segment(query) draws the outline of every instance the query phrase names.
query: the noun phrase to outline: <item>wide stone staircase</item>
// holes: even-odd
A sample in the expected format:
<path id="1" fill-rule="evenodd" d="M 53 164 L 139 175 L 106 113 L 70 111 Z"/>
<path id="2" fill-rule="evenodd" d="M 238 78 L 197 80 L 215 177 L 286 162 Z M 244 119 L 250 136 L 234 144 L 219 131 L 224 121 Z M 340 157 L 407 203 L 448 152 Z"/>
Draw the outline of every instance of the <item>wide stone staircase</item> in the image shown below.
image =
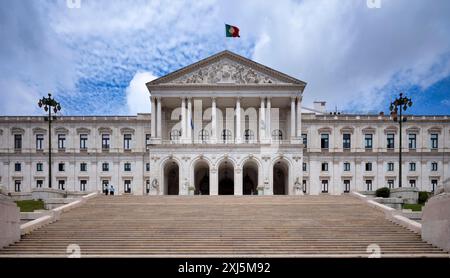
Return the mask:
<path id="1" fill-rule="evenodd" d="M 419 235 L 386 220 L 381 212 L 373 209 L 354 197 L 347 196 L 99 196 L 89 200 L 85 205 L 63 214 L 60 220 L 26 235 L 17 243 L 0 250 L 0 256 L 68 256 L 73 245 L 79 246 L 81 257 L 98 256 L 139 256 L 171 257 L 175 256 L 250 257 L 267 256 L 274 257 L 351 256 L 367 257 L 379 249 L 382 257 L 398 256 L 405 257 L 415 256 L 448 257 L 449 254 L 422 241 Z"/>

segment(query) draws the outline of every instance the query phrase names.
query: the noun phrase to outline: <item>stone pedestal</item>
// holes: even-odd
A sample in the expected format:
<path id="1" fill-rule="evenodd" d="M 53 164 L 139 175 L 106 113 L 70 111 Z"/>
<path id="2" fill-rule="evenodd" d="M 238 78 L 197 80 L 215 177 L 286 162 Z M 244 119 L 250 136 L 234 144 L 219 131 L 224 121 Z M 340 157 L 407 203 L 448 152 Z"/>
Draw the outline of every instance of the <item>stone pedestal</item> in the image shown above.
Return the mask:
<path id="1" fill-rule="evenodd" d="M 0 248 L 2 248 L 20 240 L 20 211 L 16 204 L 8 197 L 0 194 Z"/>
<path id="2" fill-rule="evenodd" d="M 401 188 L 395 188 L 390 190 L 390 197 L 393 198 L 399 198 L 403 200 L 405 204 L 417 204 L 418 202 L 419 191 L 417 188 L 413 187 L 403 187 Z"/>
<path id="3" fill-rule="evenodd" d="M 373 201 L 379 202 L 377 203 L 383 204 L 392 208 L 399 210 L 401 210 L 404 202 L 403 199 L 397 198 L 384 198 L 378 197 L 373 199 L 375 200 Z"/>
<path id="4" fill-rule="evenodd" d="M 423 209 L 422 216 L 422 239 L 438 247 L 443 249 L 448 252 L 450 252 L 450 192 L 446 192 L 435 196 L 429 199 L 425 205 Z"/>

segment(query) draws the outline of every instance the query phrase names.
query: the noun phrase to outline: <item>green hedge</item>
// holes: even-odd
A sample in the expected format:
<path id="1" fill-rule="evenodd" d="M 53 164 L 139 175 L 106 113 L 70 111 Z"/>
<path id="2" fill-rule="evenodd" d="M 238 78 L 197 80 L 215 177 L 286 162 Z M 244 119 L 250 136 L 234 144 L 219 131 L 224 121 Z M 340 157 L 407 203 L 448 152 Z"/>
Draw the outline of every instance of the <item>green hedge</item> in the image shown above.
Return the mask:
<path id="1" fill-rule="evenodd" d="M 44 202 L 41 200 L 24 200 L 20 201 L 15 201 L 15 202 L 20 209 L 21 212 L 32 212 L 35 210 L 40 210 L 45 209 L 44 206 Z"/>
<path id="2" fill-rule="evenodd" d="M 390 196 L 390 189 L 386 187 L 382 187 L 384 188 L 380 188 L 376 190 L 376 197 L 380 197 L 387 198 Z"/>
<path id="3" fill-rule="evenodd" d="M 425 202 L 433 195 L 429 192 L 423 191 L 420 191 L 419 194 L 418 203 L 421 204 L 425 204 Z"/>

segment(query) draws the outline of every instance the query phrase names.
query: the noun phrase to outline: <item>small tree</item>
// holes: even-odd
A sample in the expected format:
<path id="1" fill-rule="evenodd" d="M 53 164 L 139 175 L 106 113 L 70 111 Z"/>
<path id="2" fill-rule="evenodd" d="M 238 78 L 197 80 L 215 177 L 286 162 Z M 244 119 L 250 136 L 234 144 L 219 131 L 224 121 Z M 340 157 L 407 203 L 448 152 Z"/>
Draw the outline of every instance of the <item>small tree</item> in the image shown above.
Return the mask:
<path id="1" fill-rule="evenodd" d="M 387 198 L 390 196 L 390 189 L 386 187 L 382 187 L 384 188 L 380 188 L 376 190 L 376 197 L 380 197 Z"/>

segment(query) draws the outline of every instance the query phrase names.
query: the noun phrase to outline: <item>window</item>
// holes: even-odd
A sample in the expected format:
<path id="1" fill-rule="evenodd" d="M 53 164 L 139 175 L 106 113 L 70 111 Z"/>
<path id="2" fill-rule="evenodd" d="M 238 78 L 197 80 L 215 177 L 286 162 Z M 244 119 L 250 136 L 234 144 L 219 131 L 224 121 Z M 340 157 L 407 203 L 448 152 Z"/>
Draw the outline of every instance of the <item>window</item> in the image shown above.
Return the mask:
<path id="1" fill-rule="evenodd" d="M 124 183 L 124 192 L 127 193 L 131 193 L 131 180 L 125 180 Z"/>
<path id="2" fill-rule="evenodd" d="M 231 131 L 229 129 L 225 129 L 223 130 L 222 131 L 221 137 L 223 142 L 224 143 L 229 142 L 231 139 Z"/>
<path id="3" fill-rule="evenodd" d="M 87 163 L 80 163 L 80 171 L 82 172 L 86 172 L 87 170 Z"/>
<path id="4" fill-rule="evenodd" d="M 145 141 L 146 145 L 149 145 L 150 143 L 151 138 L 151 134 L 145 134 Z"/>
<path id="5" fill-rule="evenodd" d="M 198 137 L 199 141 L 203 143 L 206 143 L 208 141 L 209 137 L 209 132 L 207 130 L 203 129 L 202 128 L 199 132 Z"/>
<path id="6" fill-rule="evenodd" d="M 307 163 L 303 163 L 302 169 L 305 173 L 307 170 Z"/>
<path id="7" fill-rule="evenodd" d="M 415 162 L 411 162 L 410 164 L 409 162 L 409 171 L 416 171 L 416 163 Z"/>
<path id="8" fill-rule="evenodd" d="M 109 171 L 109 163 L 102 163 L 102 171 L 106 172 Z"/>
<path id="9" fill-rule="evenodd" d="M 43 184 L 43 180 L 36 180 L 36 188 L 42 188 Z"/>
<path id="10" fill-rule="evenodd" d="M 438 169 L 438 163 L 436 162 L 432 162 L 431 165 L 431 171 L 437 171 Z"/>
<path id="11" fill-rule="evenodd" d="M 14 168 L 16 172 L 20 172 L 21 170 L 21 163 L 17 163 L 19 162 L 15 163 L 15 167 Z"/>
<path id="12" fill-rule="evenodd" d="M 365 162 L 365 171 L 372 171 L 372 163 L 371 162 L 367 162 L 366 164 Z"/>
<path id="13" fill-rule="evenodd" d="M 58 189 L 61 190 L 65 190 L 65 180 L 58 180 Z"/>
<path id="14" fill-rule="evenodd" d="M 329 147 L 329 134 L 321 134 L 321 148 L 324 149 L 328 149 Z"/>
<path id="15" fill-rule="evenodd" d="M 416 134 L 412 133 L 411 132 L 408 136 L 408 143 L 409 149 L 416 149 Z"/>
<path id="16" fill-rule="evenodd" d="M 368 191 L 372 191 L 372 180 L 366 180 L 366 190 Z"/>
<path id="17" fill-rule="evenodd" d="M 246 143 L 248 143 L 254 140 L 254 132 L 252 130 L 248 129 L 247 128 L 244 132 L 244 139 Z"/>
<path id="18" fill-rule="evenodd" d="M 437 186 L 438 180 L 436 179 L 432 179 L 431 182 L 432 191 L 434 194 L 436 187 L 437 189 Z"/>
<path id="19" fill-rule="evenodd" d="M 274 130 L 272 132 L 272 139 L 276 141 L 281 141 L 283 138 L 282 131 L 278 129 Z"/>
<path id="20" fill-rule="evenodd" d="M 65 149 L 65 145 L 66 135 L 64 134 L 58 134 L 58 149 L 62 149 L 61 150 Z"/>
<path id="21" fill-rule="evenodd" d="M 80 134 L 80 148 L 81 150 L 85 150 L 87 149 L 87 145 L 88 135 L 86 134 Z"/>
<path id="22" fill-rule="evenodd" d="M 124 171 L 128 171 L 127 172 L 131 171 L 131 163 L 127 162 L 128 163 L 124 163 Z"/>
<path id="23" fill-rule="evenodd" d="M 307 148 L 307 140 L 308 142 L 307 138 L 307 134 L 302 134 L 302 139 L 304 147 L 305 148 Z"/>
<path id="24" fill-rule="evenodd" d="M 388 164 L 387 162 L 387 171 L 394 171 L 394 163 L 393 162 L 389 162 Z"/>
<path id="25" fill-rule="evenodd" d="M 350 163 L 348 162 L 344 162 L 344 171 L 350 171 Z"/>
<path id="26" fill-rule="evenodd" d="M 86 191 L 86 188 L 87 180 L 80 180 L 80 191 Z"/>
<path id="27" fill-rule="evenodd" d="M 131 145 L 132 135 L 130 134 L 124 134 L 124 148 L 125 150 L 129 150 L 131 149 Z"/>
<path id="28" fill-rule="evenodd" d="M 328 163 L 325 162 L 321 164 L 321 170 L 324 171 L 328 171 Z"/>
<path id="29" fill-rule="evenodd" d="M 43 148 L 43 143 L 44 135 L 42 134 L 36 134 L 36 150 L 42 150 Z"/>
<path id="30" fill-rule="evenodd" d="M 102 180 L 102 189 L 104 193 L 106 190 L 109 190 L 109 181 L 107 180 Z"/>
<path id="31" fill-rule="evenodd" d="M 36 171 L 39 172 L 43 171 L 43 163 L 40 162 L 36 164 Z"/>
<path id="32" fill-rule="evenodd" d="M 58 171 L 62 172 L 65 171 L 65 163 L 59 163 L 58 166 Z"/>
<path id="33" fill-rule="evenodd" d="M 343 181 L 344 185 L 344 193 L 349 193 L 350 191 L 350 180 L 345 180 Z"/>
<path id="34" fill-rule="evenodd" d="M 373 134 L 365 134 L 365 148 L 368 149 L 372 149 L 373 147 Z"/>
<path id="35" fill-rule="evenodd" d="M 351 134 L 343 134 L 343 149 L 350 149 L 351 147 Z"/>
<path id="36" fill-rule="evenodd" d="M 387 180 L 388 187 L 389 189 L 393 189 L 394 187 L 394 180 L 390 179 L 391 180 Z"/>
<path id="37" fill-rule="evenodd" d="M 14 137 L 14 148 L 18 150 L 22 148 L 22 135 L 20 134 L 15 134 Z"/>
<path id="38" fill-rule="evenodd" d="M 21 192 L 21 181 L 19 180 L 15 180 L 15 192 Z"/>
<path id="39" fill-rule="evenodd" d="M 178 141 L 181 135 L 181 131 L 176 129 L 172 130 L 171 130 L 169 134 L 169 137 L 171 141 Z"/>
<path id="40" fill-rule="evenodd" d="M 409 179 L 410 187 L 416 187 L 416 180 L 415 179 L 411 179 L 410 181 Z"/>
<path id="41" fill-rule="evenodd" d="M 431 135 L 431 148 L 433 149 L 437 149 L 438 147 L 438 134 L 434 133 L 432 134 Z"/>
<path id="42" fill-rule="evenodd" d="M 109 149 L 110 147 L 110 134 L 102 134 L 102 149 Z"/>
<path id="43" fill-rule="evenodd" d="M 322 193 L 328 193 L 328 180 L 322 180 Z"/>
<path id="44" fill-rule="evenodd" d="M 390 149 L 394 149 L 394 140 L 395 136 L 394 133 L 388 133 L 387 136 L 387 148 Z"/>
<path id="45" fill-rule="evenodd" d="M 306 180 L 302 180 L 302 189 L 303 193 L 306 193 L 307 191 L 307 181 Z"/>
<path id="46" fill-rule="evenodd" d="M 150 170 L 150 163 L 146 163 L 146 171 L 149 172 Z"/>

